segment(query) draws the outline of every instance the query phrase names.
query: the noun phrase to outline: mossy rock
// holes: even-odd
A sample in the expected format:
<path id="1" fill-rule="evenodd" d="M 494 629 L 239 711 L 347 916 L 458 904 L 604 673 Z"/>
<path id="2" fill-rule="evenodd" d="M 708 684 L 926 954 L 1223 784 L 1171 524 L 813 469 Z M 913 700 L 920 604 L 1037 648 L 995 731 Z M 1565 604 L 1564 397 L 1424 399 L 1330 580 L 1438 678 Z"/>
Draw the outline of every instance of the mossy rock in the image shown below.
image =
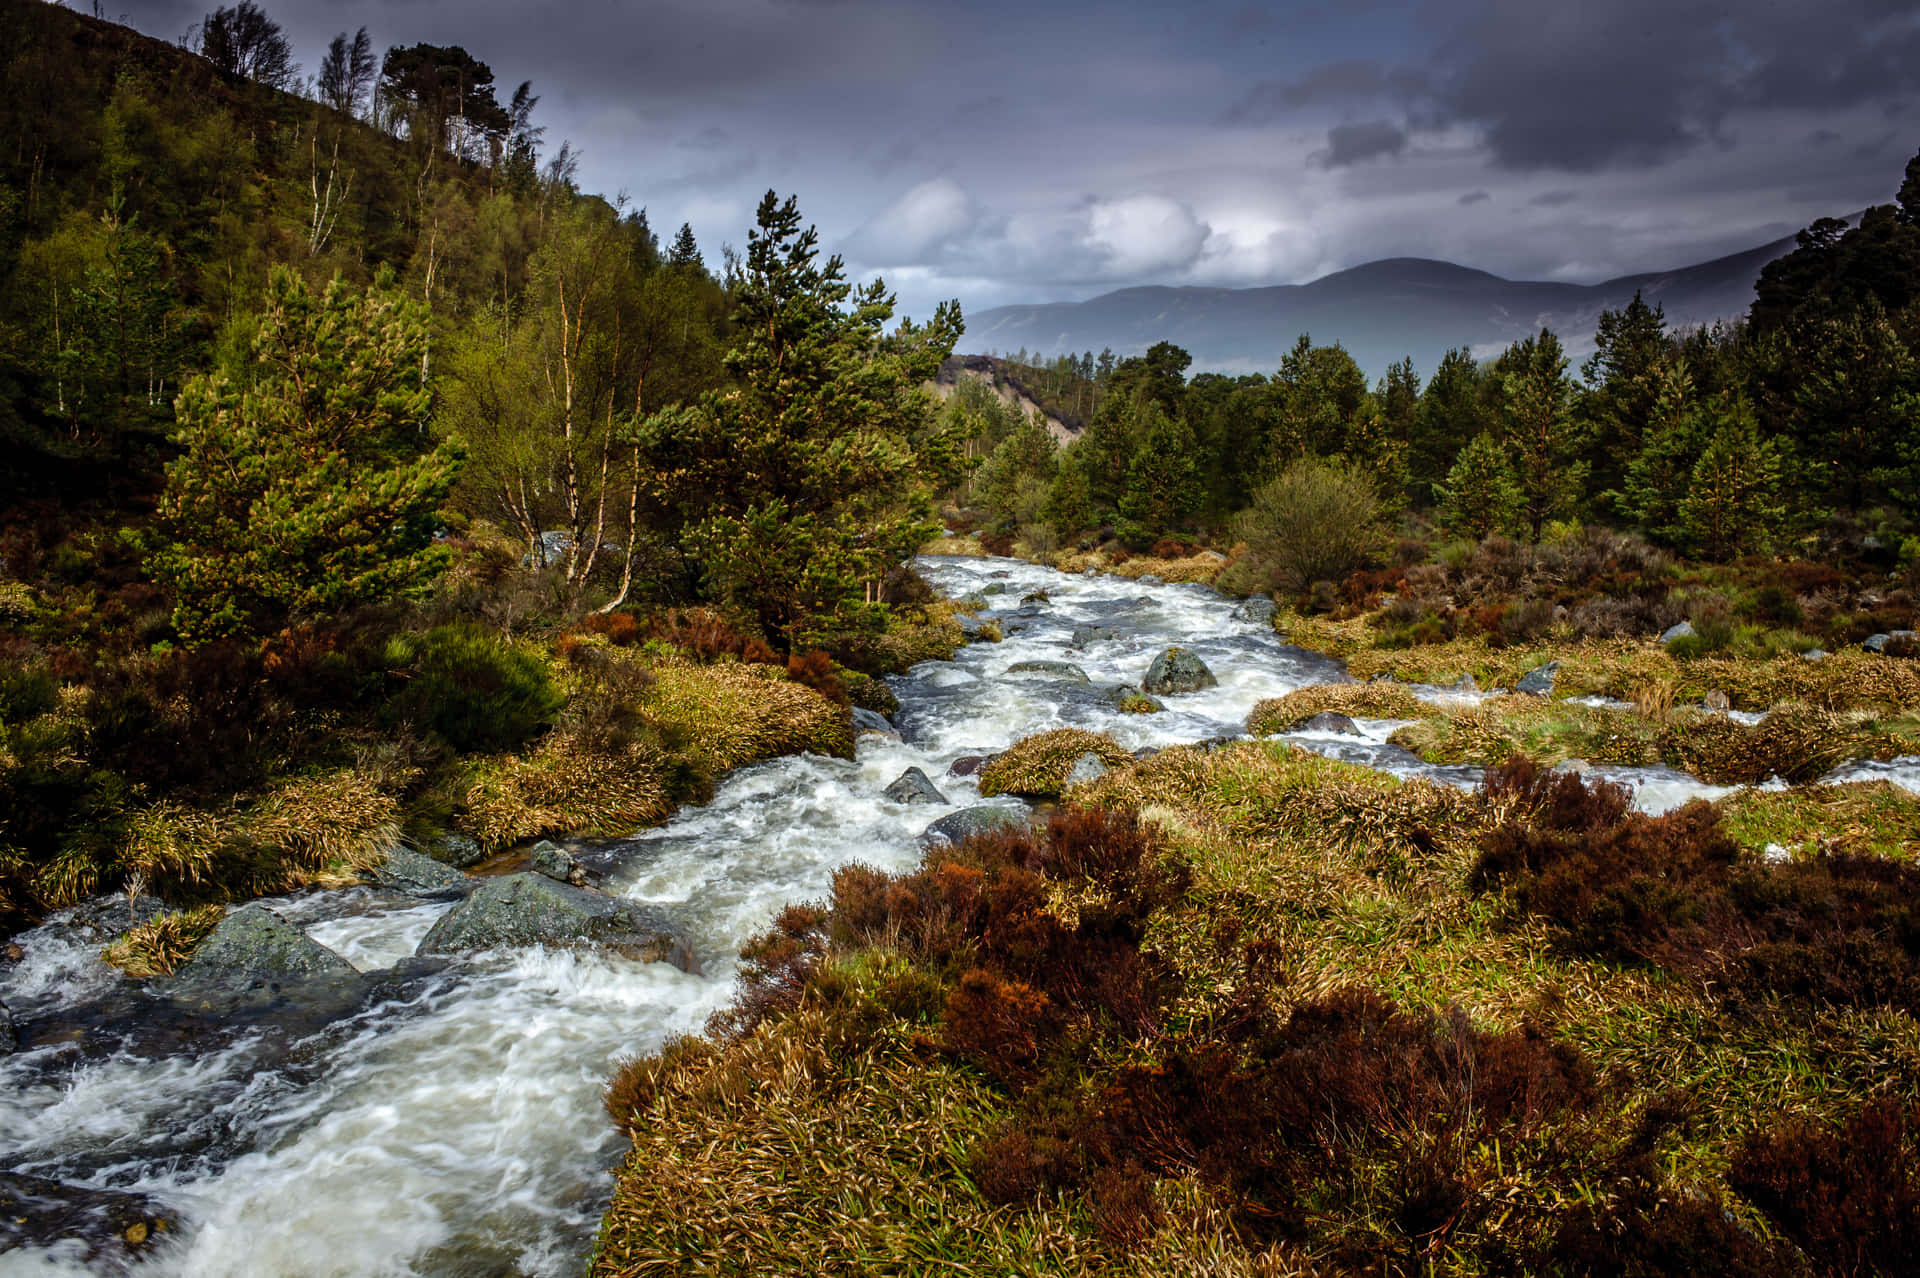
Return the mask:
<path id="1" fill-rule="evenodd" d="M 666 919 L 633 902 L 558 882 L 531 872 L 491 879 L 434 924 L 415 952 L 422 956 L 467 954 L 491 948 L 541 945 L 603 947 L 644 962 L 666 961 L 695 974 L 700 968 L 691 946 Z"/>
<path id="2" fill-rule="evenodd" d="M 1036 798 L 1058 798 L 1076 762 L 1084 755 L 1093 754 L 1110 770 L 1132 762 L 1131 753 L 1107 736 L 1078 729 L 1058 729 L 1023 739 L 995 758 L 981 773 L 980 792 L 986 798 L 1003 793 Z"/>
<path id="3" fill-rule="evenodd" d="M 277 990 L 281 984 L 357 977 L 356 970 L 339 955 L 317 943 L 263 906 L 251 903 L 227 915 L 179 970 L 178 980 L 183 987 L 238 991 Z"/>

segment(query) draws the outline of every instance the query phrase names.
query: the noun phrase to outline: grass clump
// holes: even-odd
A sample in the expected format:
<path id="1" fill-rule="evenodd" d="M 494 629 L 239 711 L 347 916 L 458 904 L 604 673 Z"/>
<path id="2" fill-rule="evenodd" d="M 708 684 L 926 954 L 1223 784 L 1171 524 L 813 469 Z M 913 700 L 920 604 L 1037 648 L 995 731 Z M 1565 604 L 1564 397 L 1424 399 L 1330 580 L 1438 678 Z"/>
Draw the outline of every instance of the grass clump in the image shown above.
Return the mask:
<path id="1" fill-rule="evenodd" d="M 1759 853 L 1772 845 L 1792 851 L 1886 857 L 1911 862 L 1920 851 L 1920 796 L 1884 780 L 1846 784 L 1802 786 L 1782 791 L 1745 790 L 1720 801 L 1722 827 L 1744 846 Z"/>
<path id="2" fill-rule="evenodd" d="M 1291 731 L 1320 713 L 1337 713 L 1355 717 L 1386 719 L 1421 719 L 1442 713 L 1439 709 L 1420 700 L 1409 688 L 1395 682 L 1312 685 L 1279 697 L 1262 700 L 1254 707 L 1246 722 L 1247 731 L 1258 738 Z"/>
<path id="3" fill-rule="evenodd" d="M 549 727 L 566 699 L 550 682 L 547 663 L 538 655 L 509 643 L 497 634 L 474 625 L 451 625 L 391 639 L 386 656 L 391 666 L 409 671 L 405 688 L 387 704 L 384 715 L 389 723 L 409 722 L 431 731 L 461 753 L 512 749 Z"/>
<path id="4" fill-rule="evenodd" d="M 1005 793 L 1035 798 L 1057 798 L 1075 762 L 1085 754 L 1094 753 L 1109 769 L 1132 763 L 1131 753 L 1107 736 L 1078 729 L 1058 729 L 1025 738 L 994 758 L 980 774 L 980 792 L 984 798 Z"/>
<path id="5" fill-rule="evenodd" d="M 131 929 L 108 944 L 103 951 L 104 960 L 130 977 L 138 979 L 170 976 L 191 957 L 198 945 L 209 935 L 225 916 L 225 907 L 216 903 L 188 910 L 169 912 Z"/>

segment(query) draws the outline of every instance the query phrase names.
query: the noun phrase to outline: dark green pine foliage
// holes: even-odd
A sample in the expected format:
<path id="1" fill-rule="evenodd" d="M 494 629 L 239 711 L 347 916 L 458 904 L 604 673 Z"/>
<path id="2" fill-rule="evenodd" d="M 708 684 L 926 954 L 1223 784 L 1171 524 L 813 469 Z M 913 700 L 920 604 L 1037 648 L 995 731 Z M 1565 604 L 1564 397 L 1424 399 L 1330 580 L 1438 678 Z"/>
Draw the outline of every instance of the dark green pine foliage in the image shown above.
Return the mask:
<path id="1" fill-rule="evenodd" d="M 419 378 L 427 328 L 424 309 L 386 281 L 363 293 L 337 280 L 316 296 L 291 269 L 274 270 L 264 308 L 246 358 L 233 367 L 194 378 L 180 396 L 174 440 L 181 452 L 166 470 L 166 484 L 151 531 L 150 571 L 174 598 L 173 624 L 187 642 L 270 633 L 286 623 L 323 618 L 359 605 L 422 593 L 444 566 L 447 552 L 433 542 L 440 511 L 459 470 L 463 446 L 453 439 L 422 452 L 431 395 Z"/>
<path id="2" fill-rule="evenodd" d="M 683 223 L 678 232 L 668 254 L 667 263 L 669 267 L 704 270 L 704 263 L 692 229 L 689 223 Z"/>
<path id="3" fill-rule="evenodd" d="M 1157 402 L 1149 402 L 1144 409 L 1144 428 L 1141 443 L 1128 468 L 1126 491 L 1119 504 L 1120 515 L 1144 534 L 1177 531 L 1198 508 L 1203 497 L 1193 432 L 1183 417 L 1170 416 Z"/>
<path id="4" fill-rule="evenodd" d="M 1595 353 L 1582 365 L 1581 374 L 1589 389 L 1580 406 L 1591 432 L 1592 488 L 1604 492 L 1619 490 L 1631 460 L 1638 452 L 1660 390 L 1660 369 L 1669 352 L 1663 307 L 1647 305 L 1638 291 L 1623 312 L 1603 310 L 1597 323 Z"/>
<path id="5" fill-rule="evenodd" d="M 923 327 L 906 322 L 887 334 L 895 302 L 880 280 L 856 289 L 847 283 L 839 257 L 820 262 L 817 231 L 803 227 L 795 201 L 769 193 L 762 199 L 743 265 L 734 319 L 737 342 L 725 359 L 736 385 L 705 397 L 694 409 L 655 416 L 640 430 L 640 455 L 678 521 L 685 553 L 702 566 L 707 597 L 752 614 L 769 636 L 792 645 L 879 623 L 878 582 L 933 534 L 928 476 L 914 442 L 925 435 L 933 411 L 925 386 L 951 352 L 962 328 L 958 305 L 948 302 Z"/>

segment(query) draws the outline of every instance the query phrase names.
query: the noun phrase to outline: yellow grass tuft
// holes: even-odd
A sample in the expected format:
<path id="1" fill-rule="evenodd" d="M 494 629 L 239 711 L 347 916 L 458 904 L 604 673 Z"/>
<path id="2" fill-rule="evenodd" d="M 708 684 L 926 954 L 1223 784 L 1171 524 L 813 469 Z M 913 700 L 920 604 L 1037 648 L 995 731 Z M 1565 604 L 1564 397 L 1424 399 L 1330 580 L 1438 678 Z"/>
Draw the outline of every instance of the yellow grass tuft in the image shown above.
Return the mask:
<path id="1" fill-rule="evenodd" d="M 1058 797 L 1076 760 L 1092 752 L 1110 769 L 1132 763 L 1131 753 L 1108 736 L 1071 728 L 1045 732 L 1023 739 L 993 759 L 980 774 L 980 791 L 983 796 L 1013 794 L 1034 797 Z"/>
<path id="2" fill-rule="evenodd" d="M 1384 683 L 1318 685 L 1302 688 L 1278 698 L 1265 699 L 1256 705 L 1246 721 L 1247 731 L 1253 736 L 1267 736 L 1287 731 L 1320 713 L 1337 713 L 1349 716 L 1384 719 L 1419 719 L 1440 715 L 1442 711 L 1418 698 L 1406 687 L 1396 683 Z"/>
<path id="3" fill-rule="evenodd" d="M 225 917 L 225 906 L 212 904 L 189 910 L 164 914 L 131 929 L 105 947 L 103 957 L 106 962 L 135 979 L 171 976 Z"/>

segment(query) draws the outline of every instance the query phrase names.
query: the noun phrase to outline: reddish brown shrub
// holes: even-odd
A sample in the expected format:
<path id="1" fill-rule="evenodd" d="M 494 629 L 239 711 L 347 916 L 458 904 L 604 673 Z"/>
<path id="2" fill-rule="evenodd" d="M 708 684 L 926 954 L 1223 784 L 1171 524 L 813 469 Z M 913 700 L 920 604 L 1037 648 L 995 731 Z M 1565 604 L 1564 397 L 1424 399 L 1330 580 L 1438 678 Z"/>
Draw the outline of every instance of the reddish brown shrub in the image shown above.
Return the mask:
<path id="1" fill-rule="evenodd" d="M 988 970 L 976 968 L 965 972 L 949 995 L 945 1011 L 945 1033 L 949 1048 L 1004 1084 L 1032 1079 L 1042 1053 L 1058 1029 L 1057 1011 L 1044 993 L 1016 980 L 1007 980 Z"/>
<path id="2" fill-rule="evenodd" d="M 1851 1275 L 1911 1273 L 1920 1249 L 1920 1109 L 1886 1099 L 1872 1104 L 1847 1123 L 1830 1127 L 1790 1119 L 1750 1138 L 1735 1155 L 1728 1182 L 1763 1210 L 1824 1274 Z"/>
<path id="3" fill-rule="evenodd" d="M 1151 1180 L 1139 1164 L 1130 1162 L 1121 1167 L 1104 1167 L 1093 1173 L 1088 1188 L 1090 1215 L 1097 1231 L 1104 1241 L 1122 1253 L 1135 1251 L 1151 1236 L 1160 1219 L 1160 1211 L 1153 1197 Z"/>
<path id="4" fill-rule="evenodd" d="M 1183 559 L 1193 555 L 1195 548 L 1189 543 L 1175 538 L 1162 538 L 1155 543 L 1151 550 L 1151 557 L 1161 559 Z"/>
<path id="5" fill-rule="evenodd" d="M 812 650 L 807 652 L 790 655 L 786 664 L 789 678 L 813 689 L 828 700 L 843 706 L 851 703 L 846 687 L 835 672 L 832 658 L 825 652 Z"/>
<path id="6" fill-rule="evenodd" d="M 783 661 L 762 639 L 743 633 L 726 617 L 712 609 L 694 608 L 690 609 L 671 609 L 651 617 L 640 631 L 642 638 L 660 640 L 679 648 L 698 660 L 709 662 L 730 656 L 746 662 L 760 664 L 779 664 Z"/>
<path id="7" fill-rule="evenodd" d="M 1012 556 L 1014 540 L 1011 534 L 982 532 L 979 537 L 980 544 L 989 556 Z"/>

